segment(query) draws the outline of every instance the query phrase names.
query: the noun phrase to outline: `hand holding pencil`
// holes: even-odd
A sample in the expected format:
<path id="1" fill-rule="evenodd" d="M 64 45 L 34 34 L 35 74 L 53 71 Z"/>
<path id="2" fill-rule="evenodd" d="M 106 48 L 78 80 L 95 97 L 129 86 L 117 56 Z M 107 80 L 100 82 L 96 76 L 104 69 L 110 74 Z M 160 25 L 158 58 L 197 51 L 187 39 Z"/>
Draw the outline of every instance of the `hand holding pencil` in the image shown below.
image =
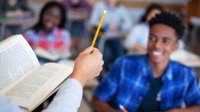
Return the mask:
<path id="1" fill-rule="evenodd" d="M 90 79 L 94 78 L 95 76 L 99 75 L 100 71 L 104 68 L 102 68 L 103 64 L 104 63 L 102 59 L 102 55 L 100 51 L 96 48 L 94 48 L 95 43 L 100 29 L 106 13 L 106 11 L 105 9 L 103 13 L 97 29 L 92 43 L 90 47 L 89 47 L 79 54 L 80 55 L 76 58 L 74 70 L 71 75 L 72 78 L 75 78 L 81 82 L 82 86 L 84 86 L 87 80 Z M 80 65 L 84 65 L 85 66 L 80 66 Z M 91 75 L 88 75 L 89 74 Z"/>
<path id="2" fill-rule="evenodd" d="M 101 52 L 96 48 L 94 48 L 90 46 L 80 53 L 78 57 L 76 58 L 75 63 L 74 69 L 71 75 L 69 76 L 72 78 L 74 78 L 78 80 L 82 85 L 83 86 L 85 85 L 86 81 L 95 77 L 98 76 L 103 68 L 103 65 L 104 61 L 103 61 Z"/>

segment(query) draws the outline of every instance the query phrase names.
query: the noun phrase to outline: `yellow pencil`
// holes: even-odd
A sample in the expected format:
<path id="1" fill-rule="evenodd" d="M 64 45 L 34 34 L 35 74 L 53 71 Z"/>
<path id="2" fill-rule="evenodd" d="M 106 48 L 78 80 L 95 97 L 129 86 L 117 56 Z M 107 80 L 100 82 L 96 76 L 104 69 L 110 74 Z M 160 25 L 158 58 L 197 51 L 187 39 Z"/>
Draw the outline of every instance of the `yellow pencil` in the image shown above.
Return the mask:
<path id="1" fill-rule="evenodd" d="M 104 18 L 106 14 L 106 10 L 104 10 L 101 18 L 99 23 L 94 37 L 92 42 L 91 46 L 94 47 L 97 37 L 103 22 Z"/>

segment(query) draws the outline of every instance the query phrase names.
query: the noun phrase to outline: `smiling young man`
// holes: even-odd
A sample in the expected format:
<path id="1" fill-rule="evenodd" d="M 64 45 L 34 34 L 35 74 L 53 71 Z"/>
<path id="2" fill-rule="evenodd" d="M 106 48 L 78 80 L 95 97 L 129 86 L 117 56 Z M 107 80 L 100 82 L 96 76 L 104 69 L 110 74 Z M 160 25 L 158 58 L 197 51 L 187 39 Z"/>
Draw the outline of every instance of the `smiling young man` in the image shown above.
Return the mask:
<path id="1" fill-rule="evenodd" d="M 117 60 L 111 69 L 108 73 L 105 78 L 96 89 L 94 94 L 94 98 L 92 102 L 95 109 L 99 112 L 116 112 L 120 110 L 119 105 L 122 105 L 130 112 L 164 111 L 171 112 L 196 112 L 200 110 L 200 92 L 195 77 L 195 73 L 191 68 L 169 59 L 172 52 L 177 49 L 178 45 L 178 40 L 183 36 L 184 30 L 184 23 L 180 18 L 173 14 L 169 12 L 164 12 L 154 17 L 150 22 L 150 29 L 148 45 L 148 53 L 145 55 L 139 55 L 125 56 Z M 184 102 L 187 108 L 181 108 Z"/>

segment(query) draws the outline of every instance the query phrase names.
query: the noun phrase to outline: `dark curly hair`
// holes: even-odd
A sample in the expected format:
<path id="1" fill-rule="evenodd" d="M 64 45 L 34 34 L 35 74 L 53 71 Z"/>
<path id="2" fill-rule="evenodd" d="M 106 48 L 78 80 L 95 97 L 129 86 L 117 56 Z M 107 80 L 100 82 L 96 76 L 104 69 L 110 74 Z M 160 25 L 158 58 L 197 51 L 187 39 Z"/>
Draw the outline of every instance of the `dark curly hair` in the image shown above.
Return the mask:
<path id="1" fill-rule="evenodd" d="M 139 22 L 146 22 L 147 17 L 152 10 L 158 10 L 162 12 L 164 11 L 164 10 L 161 5 L 157 4 L 150 4 L 152 5 L 148 6 L 143 16 L 141 17 Z"/>
<path id="2" fill-rule="evenodd" d="M 61 16 L 61 18 L 60 22 L 58 26 L 60 28 L 65 28 L 65 26 L 67 21 L 66 14 L 67 16 L 66 11 L 64 7 L 61 3 L 55 1 L 51 1 L 47 3 L 42 9 L 40 14 L 38 23 L 34 26 L 33 25 L 33 30 L 35 30 L 37 32 L 42 29 L 44 29 L 44 24 L 42 20 L 43 18 L 44 13 L 48 10 L 52 8 L 58 8 L 60 12 Z"/>
<path id="3" fill-rule="evenodd" d="M 165 11 L 157 15 L 153 18 L 152 18 L 149 23 L 150 29 L 153 25 L 158 24 L 164 24 L 171 27 L 175 30 L 177 38 L 177 39 L 181 39 L 184 33 L 185 29 L 185 25 L 181 17 L 180 17 L 174 13 L 170 12 L 165 12 Z"/>

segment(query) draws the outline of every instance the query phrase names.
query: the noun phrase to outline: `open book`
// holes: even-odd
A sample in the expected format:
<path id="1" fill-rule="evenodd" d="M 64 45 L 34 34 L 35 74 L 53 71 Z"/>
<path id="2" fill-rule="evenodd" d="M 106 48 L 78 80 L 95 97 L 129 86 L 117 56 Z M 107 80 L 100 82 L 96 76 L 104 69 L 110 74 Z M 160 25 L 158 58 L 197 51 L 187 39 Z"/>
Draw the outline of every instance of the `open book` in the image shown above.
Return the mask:
<path id="1" fill-rule="evenodd" d="M 71 56 L 71 55 L 70 51 L 66 51 L 63 55 L 63 53 L 52 53 L 52 54 L 41 48 L 36 48 L 38 49 L 34 49 L 36 50 L 34 51 L 36 55 L 40 58 L 41 58 L 51 61 L 55 62 L 58 61 L 63 58 L 67 58 Z"/>
<path id="2" fill-rule="evenodd" d="M 27 111 L 32 111 L 46 99 L 56 90 L 60 87 L 72 71 L 72 67 L 67 66 L 63 64 L 49 63 L 45 64 L 41 66 L 35 54 L 29 45 L 23 37 L 22 35 L 15 35 L 1 42 L 0 43 L 0 94 L 6 97 L 16 104 L 17 105 L 23 108 L 27 109 Z"/>

